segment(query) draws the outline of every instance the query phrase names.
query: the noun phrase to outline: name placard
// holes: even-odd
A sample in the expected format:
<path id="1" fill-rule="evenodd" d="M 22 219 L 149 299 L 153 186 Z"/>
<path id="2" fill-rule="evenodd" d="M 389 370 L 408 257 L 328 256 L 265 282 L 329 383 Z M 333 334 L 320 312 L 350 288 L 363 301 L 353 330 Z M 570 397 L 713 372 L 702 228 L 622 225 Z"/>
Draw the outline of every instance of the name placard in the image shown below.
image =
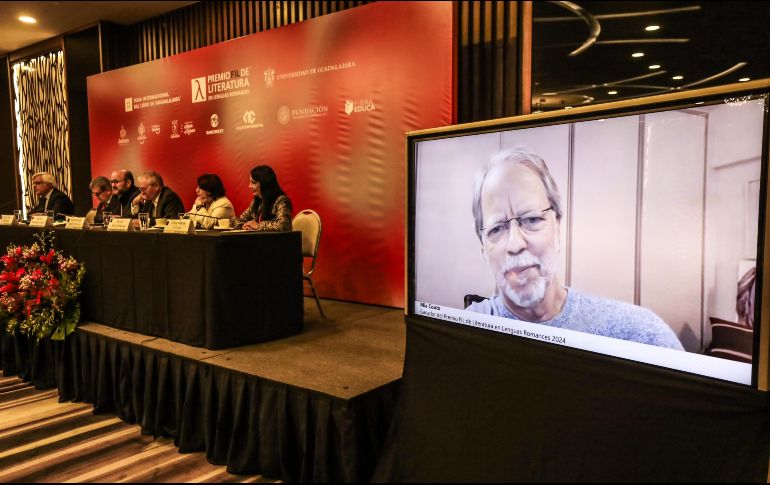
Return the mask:
<path id="1" fill-rule="evenodd" d="M 71 229 L 82 230 L 87 229 L 90 227 L 85 217 L 77 217 L 71 216 L 65 225 L 65 229 Z"/>
<path id="2" fill-rule="evenodd" d="M 126 218 L 117 218 L 111 220 L 107 228 L 107 231 L 111 231 L 126 232 L 134 230 L 133 220 Z"/>
<path id="3" fill-rule="evenodd" d="M 0 226 L 14 226 L 18 224 L 18 221 L 15 215 L 0 215 Z"/>
<path id="4" fill-rule="evenodd" d="M 32 216 L 28 227 L 35 228 L 44 228 L 51 227 L 53 222 L 52 218 L 44 215 L 36 215 Z"/>
<path id="5" fill-rule="evenodd" d="M 187 234 L 194 234 L 195 232 L 192 220 L 186 219 L 169 219 L 164 229 L 164 233 Z"/>

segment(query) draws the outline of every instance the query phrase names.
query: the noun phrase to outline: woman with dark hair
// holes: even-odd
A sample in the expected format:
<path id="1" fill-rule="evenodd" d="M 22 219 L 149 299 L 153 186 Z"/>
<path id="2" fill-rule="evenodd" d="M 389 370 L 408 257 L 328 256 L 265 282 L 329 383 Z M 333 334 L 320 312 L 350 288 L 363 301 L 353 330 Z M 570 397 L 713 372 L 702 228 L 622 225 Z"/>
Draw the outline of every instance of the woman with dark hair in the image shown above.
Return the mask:
<path id="1" fill-rule="evenodd" d="M 197 178 L 196 193 L 197 197 L 190 212 L 190 219 L 201 227 L 208 229 L 216 226 L 220 219 L 232 222 L 235 216 L 234 208 L 231 202 L 225 195 L 225 190 L 221 179 L 215 174 L 204 174 Z"/>
<path id="2" fill-rule="evenodd" d="M 280 187 L 275 173 L 272 168 L 266 165 L 261 165 L 251 169 L 249 187 L 255 196 L 251 204 L 237 219 L 236 226 L 246 230 L 265 231 L 291 231 L 292 227 L 291 215 L 292 211 L 292 204 L 290 200 Z"/>

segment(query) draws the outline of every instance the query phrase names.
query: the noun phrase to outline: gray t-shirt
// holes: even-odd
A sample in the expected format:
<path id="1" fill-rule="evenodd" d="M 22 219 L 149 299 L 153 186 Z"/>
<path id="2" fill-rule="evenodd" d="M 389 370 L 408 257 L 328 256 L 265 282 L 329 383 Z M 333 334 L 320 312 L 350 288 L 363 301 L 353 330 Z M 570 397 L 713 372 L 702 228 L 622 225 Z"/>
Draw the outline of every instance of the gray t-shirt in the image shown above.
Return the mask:
<path id="1" fill-rule="evenodd" d="M 566 329 L 679 350 L 684 350 L 676 335 L 664 321 L 650 310 L 625 302 L 585 295 L 568 288 L 567 298 L 562 310 L 557 316 L 550 320 L 536 323 L 547 326 Z M 520 320 L 506 308 L 499 294 L 489 299 L 471 304 L 466 310 Z"/>

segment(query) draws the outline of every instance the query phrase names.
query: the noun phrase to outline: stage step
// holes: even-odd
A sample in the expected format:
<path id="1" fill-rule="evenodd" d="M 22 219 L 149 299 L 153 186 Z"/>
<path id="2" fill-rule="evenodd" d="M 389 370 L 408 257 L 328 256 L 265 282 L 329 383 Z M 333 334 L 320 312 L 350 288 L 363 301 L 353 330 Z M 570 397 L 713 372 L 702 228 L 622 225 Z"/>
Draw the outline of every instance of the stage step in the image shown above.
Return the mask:
<path id="1" fill-rule="evenodd" d="M 14 376 L 4 377 L 0 371 L 0 482 L 154 482 L 159 483 L 182 482 L 277 483 L 257 475 L 235 475 L 227 473 L 226 467 L 209 464 L 203 452 L 180 454 L 170 438 L 158 438 L 142 435 L 138 425 L 128 425 L 112 414 L 94 415 L 92 405 L 81 403 L 59 403 L 56 391 L 38 391 Z"/>

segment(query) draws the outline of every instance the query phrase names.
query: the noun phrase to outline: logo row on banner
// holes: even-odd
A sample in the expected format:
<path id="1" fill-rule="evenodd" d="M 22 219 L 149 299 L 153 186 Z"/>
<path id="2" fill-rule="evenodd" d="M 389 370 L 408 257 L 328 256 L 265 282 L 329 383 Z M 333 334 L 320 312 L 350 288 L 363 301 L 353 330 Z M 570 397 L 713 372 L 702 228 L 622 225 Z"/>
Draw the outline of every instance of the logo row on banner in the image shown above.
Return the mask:
<path id="1" fill-rule="evenodd" d="M 197 77 L 190 80 L 191 94 L 191 103 L 198 103 L 233 97 L 248 95 L 252 86 L 251 75 L 251 67 L 242 67 L 235 69 L 209 74 L 205 76 Z M 269 67 L 264 70 L 264 83 L 266 88 L 272 88 L 277 81 L 300 79 L 310 76 L 342 70 L 352 69 L 356 67 L 355 61 L 350 60 L 341 63 L 304 69 L 283 73 L 276 73 L 275 69 Z M 136 110 L 181 102 L 181 96 L 171 96 L 167 91 L 143 96 L 125 98 L 125 111 L 130 112 Z"/>
<path id="2" fill-rule="evenodd" d="M 325 117 L 329 111 L 329 106 L 321 104 L 291 108 L 285 105 L 280 107 L 277 112 L 277 121 L 282 125 L 286 125 L 292 120 Z M 169 138 L 174 139 L 195 134 L 197 130 L 194 121 L 182 121 L 175 119 L 169 122 L 166 127 L 169 133 Z M 346 115 L 350 116 L 356 113 L 362 113 L 376 110 L 376 106 L 371 98 L 354 100 L 345 100 L 343 110 Z M 233 126 L 236 131 L 259 128 L 263 128 L 264 124 L 260 122 L 254 110 L 246 110 Z M 155 123 L 148 126 L 142 121 L 138 125 L 136 129 L 136 139 L 141 145 L 150 137 L 150 133 L 159 136 L 164 130 L 161 124 Z M 218 113 L 211 113 L 208 125 L 205 130 L 205 135 L 218 135 L 224 133 L 221 119 Z M 121 125 L 118 142 L 119 146 L 131 143 L 125 125 Z"/>

